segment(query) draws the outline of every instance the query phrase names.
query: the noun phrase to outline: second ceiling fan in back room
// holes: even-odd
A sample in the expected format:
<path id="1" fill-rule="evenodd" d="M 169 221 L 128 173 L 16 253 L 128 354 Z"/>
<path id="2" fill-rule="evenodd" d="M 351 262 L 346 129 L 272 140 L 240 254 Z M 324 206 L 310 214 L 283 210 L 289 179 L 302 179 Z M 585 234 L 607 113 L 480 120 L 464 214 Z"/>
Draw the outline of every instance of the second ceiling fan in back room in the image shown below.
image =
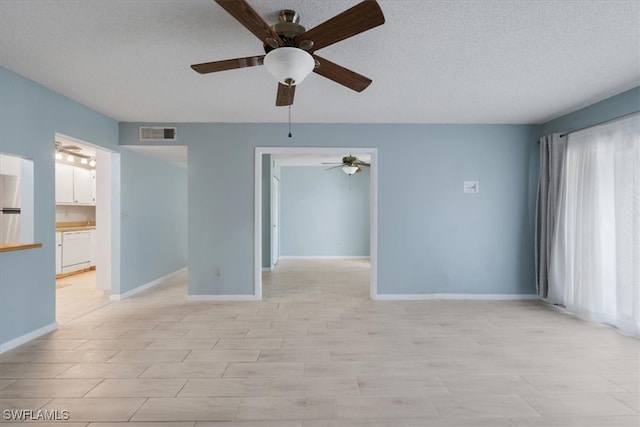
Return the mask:
<path id="1" fill-rule="evenodd" d="M 384 16 L 376 0 L 366 0 L 307 31 L 299 22 L 299 15 L 294 10 L 282 10 L 279 14 L 279 22 L 271 26 L 256 12 L 246 0 L 214 0 L 225 10 L 262 41 L 266 55 L 260 55 L 191 65 L 192 69 L 202 74 L 262 65 L 278 80 L 278 87 L 275 106 L 289 106 L 293 104 L 296 85 L 302 82 L 312 71 L 355 91 L 360 92 L 367 88 L 372 81 L 368 78 L 314 54 L 316 51 L 385 23 Z"/>
<path id="2" fill-rule="evenodd" d="M 362 171 L 362 167 L 371 167 L 370 163 L 365 162 L 350 154 L 350 155 L 342 158 L 342 163 L 330 163 L 324 162 L 321 164 L 330 165 L 336 165 L 325 170 L 336 169 L 334 168 L 342 167 L 342 170 L 348 175 L 352 175 L 358 173 Z"/>

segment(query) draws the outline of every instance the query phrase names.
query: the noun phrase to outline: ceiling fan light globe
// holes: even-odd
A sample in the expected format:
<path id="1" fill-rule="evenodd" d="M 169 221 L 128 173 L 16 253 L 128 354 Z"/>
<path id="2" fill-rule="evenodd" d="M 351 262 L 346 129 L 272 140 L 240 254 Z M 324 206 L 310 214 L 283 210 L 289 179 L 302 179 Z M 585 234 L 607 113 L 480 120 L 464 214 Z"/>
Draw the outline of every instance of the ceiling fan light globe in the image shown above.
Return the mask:
<path id="1" fill-rule="evenodd" d="M 315 66 L 315 62 L 313 58 L 309 53 L 294 47 L 280 47 L 269 52 L 264 58 L 264 65 L 272 76 L 279 82 L 285 85 L 296 85 L 302 82 L 313 70 Z"/>
<path id="2" fill-rule="evenodd" d="M 348 175 L 352 175 L 356 173 L 357 172 L 359 168 L 356 166 L 346 165 L 348 166 L 343 166 L 342 170 Z"/>

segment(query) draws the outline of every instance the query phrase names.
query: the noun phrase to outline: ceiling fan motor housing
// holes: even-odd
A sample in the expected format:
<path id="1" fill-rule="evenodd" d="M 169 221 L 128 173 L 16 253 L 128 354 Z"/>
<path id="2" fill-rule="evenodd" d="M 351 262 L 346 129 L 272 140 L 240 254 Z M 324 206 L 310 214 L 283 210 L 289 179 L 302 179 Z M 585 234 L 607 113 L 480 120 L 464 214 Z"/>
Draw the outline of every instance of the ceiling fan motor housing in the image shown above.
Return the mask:
<path id="1" fill-rule="evenodd" d="M 346 156 L 342 158 L 344 164 L 348 164 L 351 165 L 355 163 L 358 159 L 356 157 L 352 156 Z"/>
<path id="2" fill-rule="evenodd" d="M 305 27 L 299 24 L 300 16 L 294 10 L 286 9 L 279 12 L 279 22 L 271 26 L 275 33 L 280 37 L 287 47 L 295 47 L 295 38 L 299 35 L 304 34 L 306 31 Z M 265 52 L 268 53 L 274 49 L 279 47 L 275 39 L 272 44 L 268 39 L 264 46 Z"/>

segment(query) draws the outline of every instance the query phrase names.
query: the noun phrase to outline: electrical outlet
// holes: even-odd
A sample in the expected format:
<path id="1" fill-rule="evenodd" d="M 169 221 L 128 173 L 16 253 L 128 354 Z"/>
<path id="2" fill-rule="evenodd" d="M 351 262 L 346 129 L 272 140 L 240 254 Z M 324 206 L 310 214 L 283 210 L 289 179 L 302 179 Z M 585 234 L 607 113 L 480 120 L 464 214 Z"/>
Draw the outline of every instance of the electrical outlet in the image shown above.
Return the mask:
<path id="1" fill-rule="evenodd" d="M 221 277 L 222 275 L 222 269 L 220 268 L 216 268 L 215 273 L 216 277 Z"/>
<path id="2" fill-rule="evenodd" d="M 478 193 L 479 191 L 479 182 L 477 181 L 464 181 L 463 188 L 464 193 Z"/>

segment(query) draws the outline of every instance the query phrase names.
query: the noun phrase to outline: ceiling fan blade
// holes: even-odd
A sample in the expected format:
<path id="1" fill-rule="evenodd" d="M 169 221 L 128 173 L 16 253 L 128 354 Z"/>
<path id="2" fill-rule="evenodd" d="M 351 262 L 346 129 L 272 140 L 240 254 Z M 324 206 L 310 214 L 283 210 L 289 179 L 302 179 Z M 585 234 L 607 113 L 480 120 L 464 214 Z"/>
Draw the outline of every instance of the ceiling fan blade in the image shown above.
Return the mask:
<path id="1" fill-rule="evenodd" d="M 371 166 L 370 163 L 365 162 L 360 160 L 355 161 L 357 162 L 353 162 L 358 166 L 362 166 L 369 167 Z"/>
<path id="2" fill-rule="evenodd" d="M 294 97 L 295 91 L 296 86 L 289 86 L 279 83 L 278 88 L 276 99 L 276 106 L 288 106 L 293 104 Z"/>
<path id="3" fill-rule="evenodd" d="M 343 166 L 343 164 L 338 164 L 340 165 L 335 166 L 325 169 L 326 170 L 330 170 L 338 168 Z"/>
<path id="4" fill-rule="evenodd" d="M 246 0 L 215 0 L 218 4 L 263 42 L 273 47 L 282 46 L 284 43 L 277 34 L 266 22 L 251 6 Z M 273 46 L 269 39 L 275 40 L 276 46 Z"/>
<path id="5" fill-rule="evenodd" d="M 262 65 L 265 54 L 260 56 L 256 56 L 224 60 L 190 65 L 192 66 L 190 67 L 195 71 L 201 74 L 205 74 L 215 72 Z"/>
<path id="6" fill-rule="evenodd" d="M 316 55 L 312 56 L 318 61 L 319 65 L 313 71 L 322 76 L 338 83 L 357 92 L 361 92 L 371 84 L 372 80 L 341 66 Z"/>
<path id="7" fill-rule="evenodd" d="M 366 0 L 296 37 L 295 43 L 298 47 L 302 41 L 307 40 L 312 41 L 313 45 L 310 51 L 315 51 L 383 24 L 385 21 L 381 8 L 375 0 Z"/>

